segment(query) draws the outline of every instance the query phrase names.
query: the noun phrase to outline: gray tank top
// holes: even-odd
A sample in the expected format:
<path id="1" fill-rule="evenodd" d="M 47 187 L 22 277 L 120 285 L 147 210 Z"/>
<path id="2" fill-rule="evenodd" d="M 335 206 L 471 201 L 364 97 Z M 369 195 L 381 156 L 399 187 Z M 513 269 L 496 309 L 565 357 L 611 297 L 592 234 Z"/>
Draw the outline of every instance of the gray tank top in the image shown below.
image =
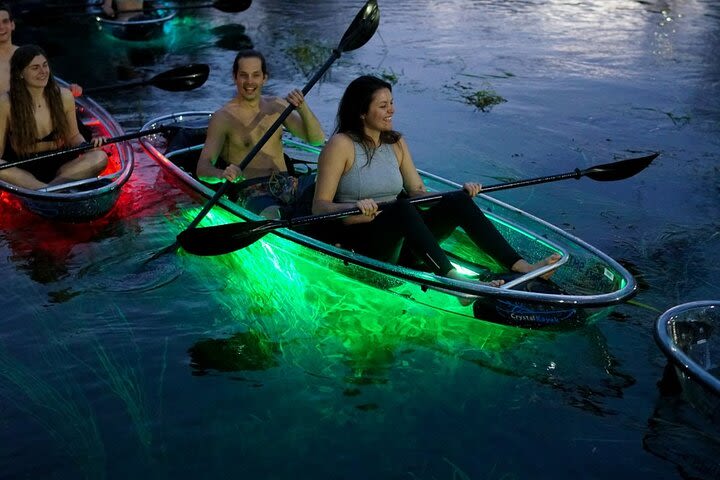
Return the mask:
<path id="1" fill-rule="evenodd" d="M 365 152 L 361 144 L 354 142 L 355 160 L 349 171 L 341 176 L 337 189 L 335 198 L 335 202 L 354 202 L 362 199 L 371 198 L 378 202 L 394 200 L 403 189 L 403 182 L 398 163 L 393 147 L 389 144 L 382 144 L 375 152 L 368 165 Z"/>

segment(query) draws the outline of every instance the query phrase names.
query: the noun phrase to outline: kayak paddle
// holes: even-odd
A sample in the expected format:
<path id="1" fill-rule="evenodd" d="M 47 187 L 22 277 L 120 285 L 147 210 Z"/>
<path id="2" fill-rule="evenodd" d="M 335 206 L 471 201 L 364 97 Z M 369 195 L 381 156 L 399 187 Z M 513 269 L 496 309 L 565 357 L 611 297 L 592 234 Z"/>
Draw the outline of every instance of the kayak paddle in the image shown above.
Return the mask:
<path id="1" fill-rule="evenodd" d="M 32 162 L 50 159 L 62 155 L 74 153 L 78 154 L 97 148 L 91 143 L 85 142 L 81 144 L 70 148 L 40 153 L 32 157 L 9 163 L 0 164 L 0 170 L 20 166 Z M 164 126 L 148 130 L 135 132 L 105 139 L 102 145 L 106 145 L 129 140 L 158 133 L 166 133 L 179 127 L 173 126 Z"/>
<path id="2" fill-rule="evenodd" d="M 149 85 L 168 91 L 176 92 L 193 90 L 201 86 L 205 83 L 209 76 L 210 68 L 207 64 L 190 64 L 165 71 L 149 79 L 96 87 L 88 88 L 84 90 L 83 94 L 93 94 L 103 92 Z"/>
<path id="3" fill-rule="evenodd" d="M 379 24 L 379 9 L 376 0 L 369 0 L 358 12 L 355 18 L 342 37 L 337 48 L 333 50 L 331 55 L 325 63 L 308 82 L 301 91 L 305 96 L 329 68 L 343 53 L 360 48 L 372 38 Z M 295 108 L 292 104 L 289 104 L 279 117 L 241 162 L 238 166 L 241 170 L 245 168 Z M 225 181 L 190 224 L 186 228 L 183 233 L 193 230 L 228 189 L 232 182 Z M 177 240 L 173 244 L 155 254 L 150 259 L 155 258 L 160 255 L 177 250 L 180 245 Z"/>
<path id="4" fill-rule="evenodd" d="M 271 231 L 281 228 L 294 228 L 324 222 L 362 213 L 360 209 L 354 208 L 325 214 L 304 216 L 291 219 L 249 221 L 185 230 L 178 235 L 177 240 L 184 250 L 194 255 L 207 256 L 226 254 L 243 248 L 255 242 Z M 493 185 L 482 188 L 481 193 L 484 193 L 551 182 L 573 178 L 578 179 L 585 177 L 598 181 L 612 181 L 625 179 L 635 175 L 646 168 L 660 154 L 655 153 L 642 157 L 632 158 L 594 166 L 583 170 L 577 169 L 566 173 Z M 454 191 L 433 193 L 408 199 L 411 204 L 418 204 L 434 202 L 449 194 L 458 192 Z M 395 202 L 391 201 L 378 204 L 380 211 Z"/>

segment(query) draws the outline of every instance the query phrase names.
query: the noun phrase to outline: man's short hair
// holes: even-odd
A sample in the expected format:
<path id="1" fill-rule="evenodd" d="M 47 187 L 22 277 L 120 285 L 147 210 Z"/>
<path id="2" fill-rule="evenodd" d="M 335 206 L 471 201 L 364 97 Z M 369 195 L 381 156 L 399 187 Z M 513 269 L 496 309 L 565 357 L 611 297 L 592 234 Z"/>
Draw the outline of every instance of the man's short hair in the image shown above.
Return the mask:
<path id="1" fill-rule="evenodd" d="M 258 58 L 261 62 L 261 69 L 263 74 L 267 75 L 267 70 L 266 61 L 264 55 L 258 51 L 253 49 L 245 49 L 239 51 L 235 58 L 233 65 L 233 77 L 237 76 L 239 61 L 243 58 Z"/>
<path id="2" fill-rule="evenodd" d="M 12 11 L 9 5 L 10 4 L 8 4 L 4 2 L 0 2 L 0 11 L 7 11 L 10 20 L 13 20 L 13 16 Z"/>

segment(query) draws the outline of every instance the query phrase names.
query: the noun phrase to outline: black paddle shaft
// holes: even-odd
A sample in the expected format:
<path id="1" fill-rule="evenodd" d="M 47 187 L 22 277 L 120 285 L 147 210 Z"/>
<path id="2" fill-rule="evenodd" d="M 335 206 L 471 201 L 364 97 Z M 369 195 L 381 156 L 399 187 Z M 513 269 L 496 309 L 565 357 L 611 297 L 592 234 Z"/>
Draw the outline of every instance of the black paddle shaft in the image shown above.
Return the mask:
<path id="1" fill-rule="evenodd" d="M 353 21 L 344 34 L 337 48 L 333 50 L 331 55 L 325 63 L 308 82 L 301 91 L 305 96 L 329 68 L 341 55 L 343 51 L 355 50 L 365 44 L 373 35 L 379 25 L 379 11 L 376 0 L 368 0 L 364 7 L 359 11 Z M 245 157 L 238 166 L 241 170 L 244 169 L 292 112 L 295 107 L 290 104 Z M 188 226 L 186 230 L 194 229 L 228 189 L 231 182 L 225 181 Z"/>
<path id="2" fill-rule="evenodd" d="M 292 112 L 296 108 L 291 103 L 283 112 L 255 145 L 238 166 L 242 170 L 252 161 L 257 154 Z M 187 230 L 195 228 L 228 189 L 232 182 L 226 180 L 219 188 L 194 219 L 186 228 Z M 336 59 L 341 56 L 341 52 L 335 48 L 331 56 L 321 68 L 311 79 L 302 90 L 303 95 L 306 95 L 322 76 Z"/>
<path id="3" fill-rule="evenodd" d="M 625 179 L 635 175 L 647 167 L 660 153 L 654 153 L 646 156 L 622 160 L 606 164 L 598 165 L 582 170 L 577 168 L 573 171 L 566 173 L 523 180 L 482 187 L 482 193 L 488 193 L 501 190 L 534 185 L 574 178 L 579 179 L 585 176 L 596 181 L 613 181 Z"/>
<path id="4" fill-rule="evenodd" d="M 266 220 L 242 222 L 185 230 L 178 236 L 177 241 L 188 253 L 207 256 L 225 254 L 248 246 L 274 230 L 282 228 L 294 228 L 339 219 L 350 215 L 362 213 L 359 207 L 330 213 L 277 220 Z M 660 154 L 654 153 L 643 157 L 633 158 L 595 166 L 583 170 L 577 169 L 566 173 L 494 185 L 482 188 L 482 193 L 527 186 L 573 178 L 579 179 L 584 176 L 599 181 L 610 181 L 628 178 L 638 173 L 648 166 Z M 413 205 L 438 201 L 446 195 L 455 193 L 462 190 L 434 193 L 407 199 Z M 394 201 L 378 203 L 379 211 L 394 203 Z"/>
<path id="5" fill-rule="evenodd" d="M 57 157 L 57 156 L 75 153 L 79 154 L 97 148 L 91 143 L 85 142 L 81 144 L 67 149 L 57 150 L 50 153 L 44 153 L 28 158 L 14 162 L 2 164 L 0 166 L 0 170 L 8 168 L 17 167 L 29 163 Z M 158 133 L 165 133 L 175 127 L 170 126 L 164 126 L 148 130 L 131 133 L 105 139 L 103 145 L 115 143 Z"/>

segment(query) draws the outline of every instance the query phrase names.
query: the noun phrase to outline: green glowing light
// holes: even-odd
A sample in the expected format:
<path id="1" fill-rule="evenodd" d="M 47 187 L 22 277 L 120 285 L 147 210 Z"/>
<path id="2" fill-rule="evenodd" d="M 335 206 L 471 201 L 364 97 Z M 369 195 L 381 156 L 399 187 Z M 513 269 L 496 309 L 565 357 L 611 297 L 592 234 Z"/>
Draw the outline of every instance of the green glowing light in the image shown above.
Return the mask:
<path id="1" fill-rule="evenodd" d="M 248 330 L 262 332 L 265 337 L 279 343 L 284 357 L 302 365 L 318 363 L 318 354 L 327 361 L 336 356 L 351 357 L 359 371 L 377 351 L 395 351 L 413 345 L 436 349 L 441 344 L 449 356 L 469 351 L 504 349 L 520 340 L 524 334 L 517 329 L 474 319 L 470 307 L 462 307 L 453 296 L 433 291 L 423 292 L 418 285 L 343 262 L 277 236 L 270 234 L 246 248 L 226 255 L 214 257 L 187 257 L 194 272 L 202 278 L 222 278 L 223 286 L 214 296 L 214 301 L 224 306 L 226 320 Z M 203 221 L 203 225 L 218 224 L 238 221 L 235 216 L 220 209 L 213 209 Z M 185 210 L 179 224 L 191 221 L 200 209 Z"/>

